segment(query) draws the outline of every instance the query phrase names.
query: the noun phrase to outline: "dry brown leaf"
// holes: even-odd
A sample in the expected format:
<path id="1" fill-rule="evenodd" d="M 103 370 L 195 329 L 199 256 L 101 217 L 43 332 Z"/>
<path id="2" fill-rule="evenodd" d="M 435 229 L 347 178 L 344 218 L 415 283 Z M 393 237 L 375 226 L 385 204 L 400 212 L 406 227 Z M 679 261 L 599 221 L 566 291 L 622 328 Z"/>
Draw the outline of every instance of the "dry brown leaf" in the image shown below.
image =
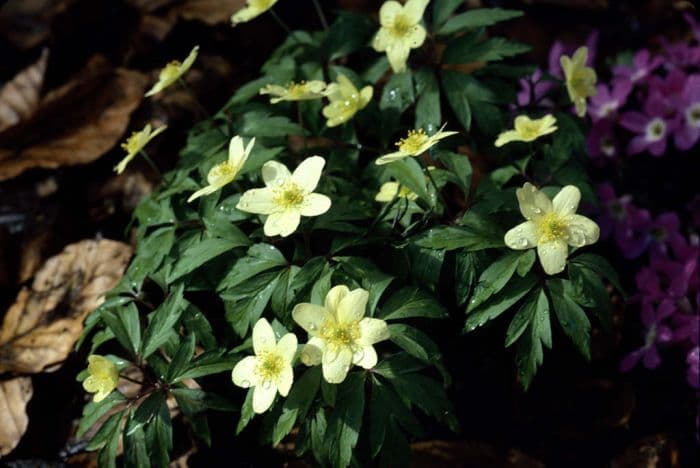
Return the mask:
<path id="1" fill-rule="evenodd" d="M 41 372 L 65 359 L 82 331 L 84 318 L 102 302 L 104 294 L 120 280 L 132 252 L 131 247 L 123 243 L 109 240 L 85 240 L 68 246 L 59 254 L 49 259 L 37 274 L 31 288 L 23 288 L 19 293 L 16 301 L 6 313 L 0 333 L 0 372 L 31 373 Z"/>
<path id="2" fill-rule="evenodd" d="M 9 0 L 4 4 L 0 0 L 0 34 L 15 46 L 22 50 L 32 49 L 47 39 L 50 33 L 52 20 L 58 15 L 66 10 L 76 0 Z"/>
<path id="3" fill-rule="evenodd" d="M 122 137 L 128 125 L 131 112 L 140 104 L 147 81 L 143 74 L 125 69 L 113 69 L 103 58 L 97 57 L 92 59 L 78 77 L 61 87 L 48 93 L 42 101 L 33 118 L 0 134 L 0 181 L 14 177 L 28 169 L 35 168 L 56 168 L 61 166 L 83 164 L 93 161 L 112 148 Z"/>
<path id="4" fill-rule="evenodd" d="M 30 279 L 38 269 L 44 257 L 44 251 L 50 239 L 50 230 L 43 230 L 23 242 L 21 250 L 18 278 L 17 282 L 21 284 Z"/>
<path id="5" fill-rule="evenodd" d="M 48 60 L 48 49 L 44 49 L 36 62 L 23 70 L 19 73 L 10 81 L 5 84 L 0 90 L 0 132 L 15 125 L 21 121 L 29 118 L 35 111 L 39 103 L 39 99 Z"/>
<path id="6" fill-rule="evenodd" d="M 27 377 L 19 377 L 17 378 L 0 381 L 0 457 L 8 454 L 16 447 L 27 428 L 28 424 L 28 417 L 26 413 L 26 406 L 32 396 L 33 391 L 31 378 Z"/>
<path id="7" fill-rule="evenodd" d="M 177 14 L 184 19 L 189 20 L 198 20 L 210 25 L 230 22 L 231 15 L 245 6 L 247 0 L 186 0 L 183 4 L 176 7 Z"/>

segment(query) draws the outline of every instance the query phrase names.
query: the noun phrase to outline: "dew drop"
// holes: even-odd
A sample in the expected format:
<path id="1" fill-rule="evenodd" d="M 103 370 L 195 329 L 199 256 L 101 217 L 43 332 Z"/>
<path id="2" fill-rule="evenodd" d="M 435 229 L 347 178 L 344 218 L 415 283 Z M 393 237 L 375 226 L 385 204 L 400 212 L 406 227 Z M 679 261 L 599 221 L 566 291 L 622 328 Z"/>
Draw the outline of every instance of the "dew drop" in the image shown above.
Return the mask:
<path id="1" fill-rule="evenodd" d="M 521 238 L 519 241 L 519 245 L 522 247 L 526 247 L 528 244 L 528 240 L 524 238 Z"/>
<path id="2" fill-rule="evenodd" d="M 244 388 L 249 388 L 251 386 L 251 382 L 247 380 L 243 380 L 241 383 L 241 386 Z"/>
<path id="3" fill-rule="evenodd" d="M 315 323 L 311 323 L 309 326 L 309 328 L 311 331 L 315 331 L 317 328 L 317 327 Z"/>
<path id="4" fill-rule="evenodd" d="M 539 208 L 536 207 L 533 209 L 534 213 L 538 214 L 542 213 L 542 210 Z"/>
<path id="5" fill-rule="evenodd" d="M 270 389 L 272 385 L 271 381 L 267 380 L 265 380 L 262 385 L 262 388 L 266 390 L 268 390 Z"/>

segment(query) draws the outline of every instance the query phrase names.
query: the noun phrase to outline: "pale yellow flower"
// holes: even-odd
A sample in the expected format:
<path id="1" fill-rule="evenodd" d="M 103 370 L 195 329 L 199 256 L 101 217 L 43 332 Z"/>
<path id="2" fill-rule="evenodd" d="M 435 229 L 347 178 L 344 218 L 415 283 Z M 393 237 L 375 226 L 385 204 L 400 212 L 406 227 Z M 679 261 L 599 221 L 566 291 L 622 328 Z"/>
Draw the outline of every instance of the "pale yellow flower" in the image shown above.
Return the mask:
<path id="1" fill-rule="evenodd" d="M 195 192 L 188 198 L 188 202 L 191 202 L 199 197 L 213 193 L 233 181 L 247 160 L 255 143 L 255 138 L 251 139 L 244 149 L 243 141 L 240 136 L 235 136 L 230 140 L 228 160 L 213 166 L 208 173 L 207 178 L 208 185 L 205 187 Z"/>
<path id="2" fill-rule="evenodd" d="M 367 86 L 358 91 L 350 80 L 340 73 L 337 78 L 337 82 L 329 84 L 326 90 L 326 94 L 330 102 L 323 108 L 322 113 L 327 119 L 327 127 L 334 127 L 346 122 L 352 118 L 356 113 L 367 105 L 373 96 L 373 87 Z"/>
<path id="3" fill-rule="evenodd" d="M 324 306 L 307 303 L 296 304 L 292 312 L 292 317 L 309 335 L 308 343 L 304 345 L 300 358 L 304 364 L 311 366 L 321 364 L 324 378 L 328 383 L 340 383 L 345 379 L 350 368 L 353 364 L 369 370 L 377 364 L 377 356 L 373 344 L 388 339 L 390 335 L 386 322 L 380 319 L 364 317 L 369 295 L 367 291 L 360 288 L 350 291 L 346 285 L 334 286 L 327 294 Z"/>
<path id="4" fill-rule="evenodd" d="M 89 375 L 83 382 L 83 387 L 87 392 L 94 393 L 93 402 L 100 402 L 112 392 L 117 386 L 119 375 L 117 368 L 113 362 L 102 356 L 98 355 L 90 355 L 88 358 L 88 366 L 87 370 Z"/>
<path id="5" fill-rule="evenodd" d="M 587 47 L 581 47 L 575 51 L 573 57 L 569 57 L 563 54 L 560 58 L 560 64 L 564 72 L 566 87 L 570 98 L 574 104 L 579 117 L 583 117 L 586 112 L 586 98 L 596 95 L 597 91 L 595 86 L 597 78 L 596 73 L 594 69 L 586 66 L 588 51 Z"/>
<path id="6" fill-rule="evenodd" d="M 297 83 L 292 82 L 285 86 L 269 84 L 259 90 L 259 94 L 263 95 L 267 94 L 276 97 L 271 97 L 270 103 L 275 104 L 281 101 L 293 101 L 310 100 L 322 98 L 325 94 L 326 86 L 325 82 L 318 80 L 302 81 Z"/>
<path id="7" fill-rule="evenodd" d="M 185 74 L 191 67 L 196 59 L 198 54 L 199 46 L 195 46 L 186 58 L 182 63 L 176 60 L 169 63 L 161 70 L 158 81 L 156 83 L 145 95 L 145 97 L 149 97 L 158 93 L 173 84 Z"/>
<path id="8" fill-rule="evenodd" d="M 246 191 L 242 196 L 237 205 L 237 209 L 247 212 L 268 215 L 264 225 L 264 232 L 266 236 L 272 236 L 279 235 L 283 237 L 291 235 L 298 227 L 301 216 L 309 217 L 318 216 L 328 211 L 331 205 L 330 197 L 313 192 L 317 186 L 325 163 L 324 159 L 319 156 L 312 156 L 301 162 L 294 172 L 290 173 L 287 167 L 280 163 L 273 161 L 266 162 L 262 168 L 262 177 L 266 187 Z"/>
<path id="9" fill-rule="evenodd" d="M 236 12 L 231 18 L 232 25 L 235 26 L 240 23 L 247 22 L 264 13 L 277 3 L 278 0 L 247 0 L 247 6 Z"/>
<path id="10" fill-rule="evenodd" d="M 415 157 L 420 155 L 436 144 L 440 140 L 458 133 L 454 131 L 443 131 L 446 125 L 443 125 L 438 132 L 430 136 L 427 135 L 423 129 L 414 130 L 410 130 L 407 136 L 394 144 L 398 147 L 398 151 L 381 156 L 374 162 L 378 165 L 383 165 L 409 157 Z"/>
<path id="11" fill-rule="evenodd" d="M 406 63 L 411 49 L 419 47 L 424 43 L 426 36 L 426 30 L 420 23 L 429 0 L 409 0 L 403 5 L 396 1 L 390 0 L 384 3 L 380 9 L 379 16 L 381 26 L 373 40 L 373 48 L 379 52 L 385 52 L 393 71 L 398 74 L 406 69 Z"/>
<path id="12" fill-rule="evenodd" d="M 127 153 L 125 157 L 113 168 L 119 175 L 123 172 L 128 164 L 138 155 L 149 142 L 153 138 L 166 130 L 167 126 L 162 126 L 153 131 L 151 125 L 147 124 L 141 131 L 132 133 L 132 134 L 121 146 Z"/>
<path id="13" fill-rule="evenodd" d="M 508 231 L 504 237 L 505 245 L 516 250 L 523 250 L 536 247 L 540 262 L 545 272 L 551 275 L 564 271 L 568 255 L 568 246 L 579 247 L 596 243 L 599 237 L 599 227 L 595 222 L 586 217 L 576 214 L 581 195 L 577 187 L 570 185 L 563 187 L 552 200 L 530 183 L 525 183 L 523 187 L 516 191 L 521 213 L 527 221 Z"/>
<path id="14" fill-rule="evenodd" d="M 246 357 L 237 363 L 232 372 L 232 380 L 235 385 L 244 388 L 253 387 L 253 411 L 259 414 L 265 412 L 272 404 L 277 393 L 284 397 L 288 395 L 294 379 L 292 364 L 297 348 L 297 337 L 292 333 L 287 333 L 277 341 L 273 330 L 267 319 L 260 318 L 254 326 L 252 340 L 255 355 Z"/>
<path id="15" fill-rule="evenodd" d="M 500 147 L 508 143 L 515 141 L 530 142 L 540 137 L 557 131 L 556 123 L 556 119 L 552 114 L 548 114 L 539 119 L 531 120 L 527 115 L 521 115 L 515 118 L 514 126 L 514 130 L 510 130 L 500 133 L 495 143 L 495 147 Z"/>
<path id="16" fill-rule="evenodd" d="M 413 192 L 404 186 L 400 186 L 400 184 L 396 182 L 386 182 L 381 186 L 379 191 L 375 197 L 375 201 L 386 203 L 391 202 L 396 197 L 408 199 L 410 201 L 416 200 L 418 196 Z"/>

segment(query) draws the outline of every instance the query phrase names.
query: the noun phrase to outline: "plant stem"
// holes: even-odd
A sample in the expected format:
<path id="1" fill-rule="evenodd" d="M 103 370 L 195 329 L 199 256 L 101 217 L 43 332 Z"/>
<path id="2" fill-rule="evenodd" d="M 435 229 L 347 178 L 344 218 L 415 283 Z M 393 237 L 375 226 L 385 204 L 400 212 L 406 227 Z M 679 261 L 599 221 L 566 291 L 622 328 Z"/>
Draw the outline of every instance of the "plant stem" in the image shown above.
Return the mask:
<path id="1" fill-rule="evenodd" d="M 446 210 L 449 212 L 450 210 L 448 203 L 444 196 L 438 187 L 432 175 L 430 170 L 421 158 L 421 163 L 424 168 L 425 173 L 426 173 L 438 196 L 442 202 Z"/>
<path id="2" fill-rule="evenodd" d="M 319 0 L 312 0 L 314 4 L 316 11 L 318 15 L 323 28 L 326 32 L 329 28 L 328 23 L 321 7 L 318 1 Z"/>
<path id="3" fill-rule="evenodd" d="M 275 12 L 274 9 L 271 8 L 269 11 L 273 18 L 284 31 L 288 34 L 293 36 L 293 32 L 291 30 L 284 22 Z"/>
<path id="4" fill-rule="evenodd" d="M 152 169 L 156 172 L 160 179 L 164 178 L 163 177 L 161 172 L 157 166 L 149 156 L 145 150 L 141 149 L 140 153 Z"/>

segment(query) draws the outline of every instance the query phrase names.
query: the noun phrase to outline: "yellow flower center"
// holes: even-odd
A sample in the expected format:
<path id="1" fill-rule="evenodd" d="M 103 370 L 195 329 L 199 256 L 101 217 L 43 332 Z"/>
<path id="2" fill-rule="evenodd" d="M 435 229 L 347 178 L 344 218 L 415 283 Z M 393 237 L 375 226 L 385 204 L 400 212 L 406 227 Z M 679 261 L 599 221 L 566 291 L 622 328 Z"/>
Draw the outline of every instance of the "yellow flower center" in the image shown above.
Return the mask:
<path id="1" fill-rule="evenodd" d="M 332 347 L 345 347 L 352 346 L 360 337 L 360 331 L 358 322 L 339 323 L 332 322 L 324 324 L 319 335 Z"/>
<path id="2" fill-rule="evenodd" d="M 286 209 L 291 208 L 297 208 L 304 202 L 305 194 L 303 190 L 297 185 L 295 183 L 289 182 L 279 190 L 274 198 L 274 203 Z"/>
<path id="3" fill-rule="evenodd" d="M 143 145 L 142 144 L 141 132 L 133 132 L 132 134 L 121 146 L 127 153 L 132 154 L 136 153 L 140 151 Z"/>
<path id="4" fill-rule="evenodd" d="M 284 366 L 284 360 L 280 355 L 273 352 L 267 351 L 258 356 L 258 362 L 255 371 L 262 382 L 274 380 L 279 376 Z"/>
<path id="5" fill-rule="evenodd" d="M 570 85 L 576 96 L 585 97 L 592 94 L 594 90 L 592 88 L 595 81 L 594 77 L 591 75 L 590 70 L 584 67 L 573 70 L 570 80 Z"/>
<path id="6" fill-rule="evenodd" d="M 688 123 L 691 127 L 700 127 L 700 103 L 697 103 L 690 106 L 686 112 L 686 119 Z"/>
<path id="7" fill-rule="evenodd" d="M 182 64 L 180 61 L 175 60 L 168 63 L 161 71 L 159 76 L 160 80 L 173 81 L 178 78 Z"/>
<path id="8" fill-rule="evenodd" d="M 417 130 L 410 130 L 407 137 L 402 139 L 398 142 L 396 144 L 402 152 L 413 155 L 417 155 L 423 148 L 429 137 L 425 133 L 423 129 Z"/>
<path id="9" fill-rule="evenodd" d="M 207 178 L 210 184 L 214 184 L 221 181 L 227 181 L 235 177 L 237 171 L 235 167 L 227 161 L 214 165 L 210 171 Z"/>
<path id="10" fill-rule="evenodd" d="M 651 142 L 658 141 L 664 137 L 666 130 L 666 126 L 664 121 L 660 118 L 656 118 L 649 123 L 646 129 L 646 139 Z"/>
<path id="11" fill-rule="evenodd" d="M 398 14 L 394 19 L 393 23 L 390 27 L 390 31 L 391 35 L 397 38 L 402 38 L 410 34 L 416 25 L 408 18 L 402 14 Z"/>
<path id="12" fill-rule="evenodd" d="M 535 221 L 537 227 L 538 237 L 538 242 L 542 242 L 544 243 L 559 240 L 565 240 L 568 236 L 567 231 L 568 224 L 563 217 L 554 212 L 550 212 Z"/>
<path id="13" fill-rule="evenodd" d="M 288 95 L 292 98 L 298 99 L 304 97 L 307 92 L 307 86 L 305 81 L 302 81 L 298 83 L 293 82 L 288 85 L 287 90 Z"/>
<path id="14" fill-rule="evenodd" d="M 403 198 L 408 198 L 412 196 L 413 194 L 413 192 L 409 189 L 407 187 L 401 186 L 398 193 L 398 197 Z"/>

